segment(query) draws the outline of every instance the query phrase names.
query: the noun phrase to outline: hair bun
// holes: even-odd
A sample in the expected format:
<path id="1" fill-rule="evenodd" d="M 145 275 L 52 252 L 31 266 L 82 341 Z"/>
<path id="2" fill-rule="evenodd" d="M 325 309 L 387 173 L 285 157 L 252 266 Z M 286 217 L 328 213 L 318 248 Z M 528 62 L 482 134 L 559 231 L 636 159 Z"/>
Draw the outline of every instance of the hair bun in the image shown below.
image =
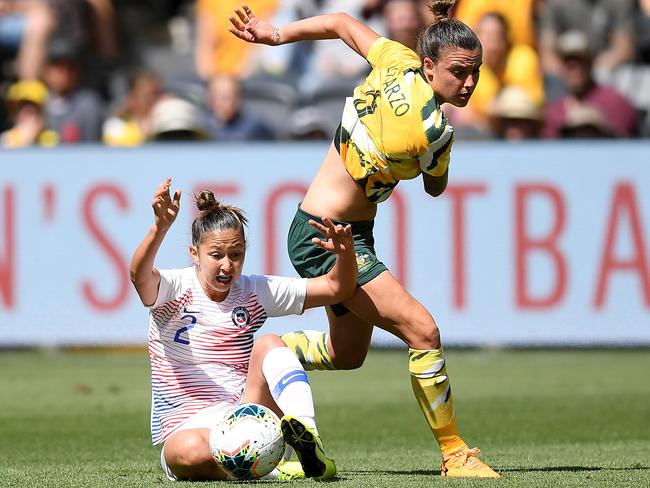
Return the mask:
<path id="1" fill-rule="evenodd" d="M 429 8 L 433 15 L 433 23 L 437 23 L 449 19 L 449 10 L 455 2 L 455 0 L 433 0 L 429 2 Z"/>
<path id="2" fill-rule="evenodd" d="M 203 212 L 210 211 L 219 207 L 220 205 L 219 201 L 217 201 L 213 192 L 205 189 L 200 191 L 196 196 L 195 194 L 196 205 L 198 209 Z"/>

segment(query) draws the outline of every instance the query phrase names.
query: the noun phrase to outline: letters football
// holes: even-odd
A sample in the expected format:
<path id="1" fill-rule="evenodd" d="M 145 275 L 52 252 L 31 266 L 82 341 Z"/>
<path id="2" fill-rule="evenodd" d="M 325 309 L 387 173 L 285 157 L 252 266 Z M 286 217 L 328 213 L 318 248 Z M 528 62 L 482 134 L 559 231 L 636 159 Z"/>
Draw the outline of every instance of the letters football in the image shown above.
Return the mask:
<path id="1" fill-rule="evenodd" d="M 213 457 L 223 470 L 238 479 L 254 479 L 259 478 L 271 472 L 277 465 L 284 455 L 285 445 L 280 429 L 280 421 L 273 411 L 262 405 L 248 403 L 239 405 L 229 412 L 220 423 L 211 430 L 209 441 L 210 449 Z"/>

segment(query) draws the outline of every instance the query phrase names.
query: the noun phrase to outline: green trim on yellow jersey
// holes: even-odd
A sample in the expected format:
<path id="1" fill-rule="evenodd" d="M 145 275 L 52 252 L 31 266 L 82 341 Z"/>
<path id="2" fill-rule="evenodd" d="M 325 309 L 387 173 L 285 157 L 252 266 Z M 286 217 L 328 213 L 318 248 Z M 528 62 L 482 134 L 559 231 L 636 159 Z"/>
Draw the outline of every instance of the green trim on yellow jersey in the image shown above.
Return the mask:
<path id="1" fill-rule="evenodd" d="M 386 200 L 400 180 L 415 178 L 423 172 L 435 176 L 443 175 L 449 165 L 449 156 L 453 142 L 453 129 L 444 115 L 429 84 L 425 80 L 421 67 L 421 61 L 416 53 L 397 42 L 380 37 L 372 46 L 367 57 L 373 69 L 364 82 L 355 89 L 352 97 L 346 100 L 342 118 L 340 136 L 340 154 L 348 172 L 362 188 L 370 201 L 377 203 Z"/>

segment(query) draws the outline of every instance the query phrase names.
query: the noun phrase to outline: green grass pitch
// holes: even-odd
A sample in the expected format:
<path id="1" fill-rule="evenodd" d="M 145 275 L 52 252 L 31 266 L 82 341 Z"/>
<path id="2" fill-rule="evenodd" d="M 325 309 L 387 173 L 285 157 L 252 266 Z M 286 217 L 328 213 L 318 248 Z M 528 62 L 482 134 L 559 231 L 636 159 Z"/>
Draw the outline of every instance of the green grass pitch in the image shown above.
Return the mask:
<path id="1" fill-rule="evenodd" d="M 503 474 L 501 480 L 446 480 L 439 477 L 439 452 L 411 394 L 405 351 L 372 351 L 364 367 L 354 372 L 314 373 L 310 375 L 316 398 L 318 421 L 327 452 L 338 460 L 339 478 L 331 484 L 344 487 L 519 486 L 649 487 L 650 479 L 650 352 L 646 350 L 600 351 L 448 351 L 448 362 L 460 427 L 468 443 L 482 448 L 481 457 Z M 148 426 L 150 399 L 148 361 L 145 353 L 111 353 L 9 352 L 0 352 L 0 487 L 103 487 L 170 486 L 158 465 L 158 450 L 150 445 Z M 315 485 L 315 481 L 298 481 L 294 485 Z M 223 483 L 206 483 L 199 486 L 223 486 Z"/>

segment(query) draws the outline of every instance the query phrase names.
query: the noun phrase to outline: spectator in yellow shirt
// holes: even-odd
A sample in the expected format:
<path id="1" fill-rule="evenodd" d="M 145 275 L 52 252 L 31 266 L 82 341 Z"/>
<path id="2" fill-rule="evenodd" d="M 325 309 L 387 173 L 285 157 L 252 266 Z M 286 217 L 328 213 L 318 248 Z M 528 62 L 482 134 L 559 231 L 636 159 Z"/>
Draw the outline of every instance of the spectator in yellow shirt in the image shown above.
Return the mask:
<path id="1" fill-rule="evenodd" d="M 528 45 L 510 42 L 508 25 L 506 19 L 500 14 L 493 11 L 484 15 L 478 23 L 476 32 L 483 47 L 483 64 L 481 68 L 481 79 L 468 105 L 469 110 L 459 111 L 455 110 L 453 116 L 450 114 L 456 127 L 471 133 L 475 131 L 480 135 L 485 135 L 489 134 L 488 120 L 492 103 L 503 88 L 510 86 L 515 86 L 524 90 L 535 104 L 541 107 L 544 102 L 544 85 L 538 58 L 536 52 Z"/>
<path id="2" fill-rule="evenodd" d="M 8 110 L 13 125 L 7 130 L 0 134 L 0 147 L 9 149 L 22 148 L 32 146 L 52 147 L 58 144 L 59 140 L 56 132 L 47 129 L 43 112 L 43 107 L 48 96 L 48 91 L 46 86 L 38 80 L 21 80 L 11 85 L 6 95 Z"/>
<path id="3" fill-rule="evenodd" d="M 132 74 L 129 79 L 129 91 L 124 101 L 113 115 L 104 122 L 102 129 L 102 139 L 105 144 L 112 146 L 134 147 L 143 144 L 148 138 L 151 132 L 152 118 L 153 109 L 163 93 L 162 84 L 158 75 L 153 72 L 143 71 Z"/>
<path id="4" fill-rule="evenodd" d="M 477 27 L 478 23 L 485 14 L 493 12 L 501 14 L 506 20 L 510 27 L 511 35 L 511 39 L 514 44 L 525 44 L 534 48 L 536 36 L 534 21 L 535 8 L 538 0 L 461 0 L 458 4 L 454 16 L 473 28 Z"/>
<path id="5" fill-rule="evenodd" d="M 197 32 L 197 39 L 195 57 L 196 70 L 200 77 L 207 80 L 217 75 L 230 75 L 240 77 L 244 77 L 250 73 L 250 52 L 257 47 L 247 43 L 231 35 L 226 28 L 230 25 L 227 17 L 232 14 L 234 9 L 241 6 L 241 0 L 198 0 L 196 4 Z M 267 18 L 271 17 L 278 7 L 278 0 L 248 0 L 247 4 L 250 8 L 259 13 L 260 17 Z"/>

